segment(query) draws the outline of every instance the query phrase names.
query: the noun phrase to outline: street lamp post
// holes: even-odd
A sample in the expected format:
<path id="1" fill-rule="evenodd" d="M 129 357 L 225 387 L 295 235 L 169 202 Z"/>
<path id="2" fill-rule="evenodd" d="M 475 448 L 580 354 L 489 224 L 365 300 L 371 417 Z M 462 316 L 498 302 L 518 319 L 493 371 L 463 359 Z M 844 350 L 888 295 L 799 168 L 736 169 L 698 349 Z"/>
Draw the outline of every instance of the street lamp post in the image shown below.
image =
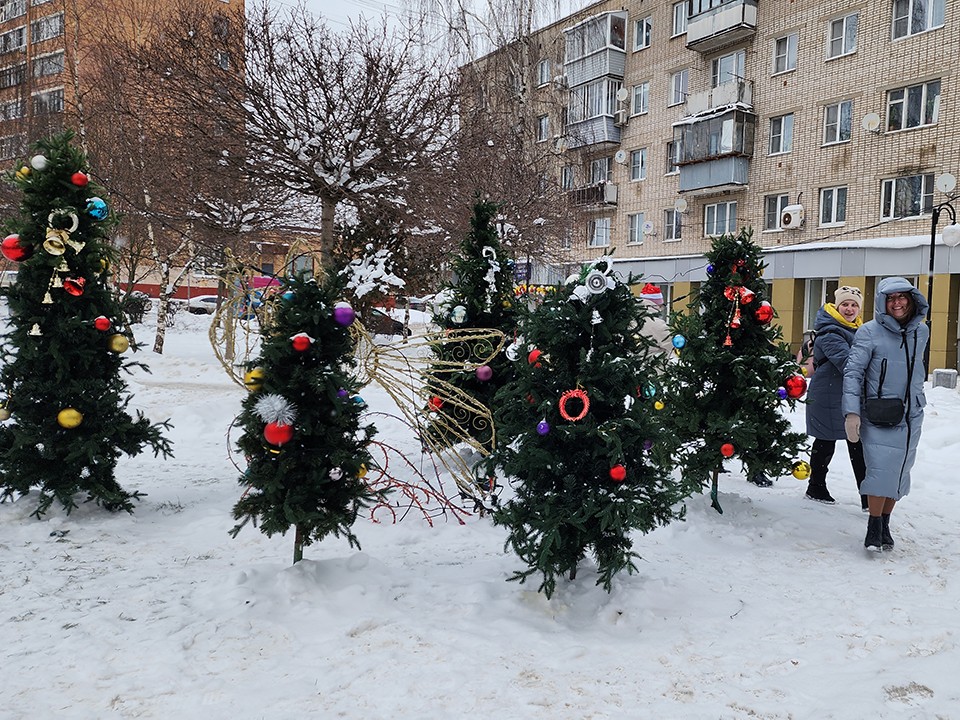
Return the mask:
<path id="1" fill-rule="evenodd" d="M 947 194 L 949 199 L 934 206 L 932 210 L 927 296 L 928 307 L 926 317 L 926 323 L 930 335 L 924 351 L 924 367 L 927 375 L 931 373 L 930 362 L 930 348 L 932 341 L 932 308 L 933 302 L 934 268 L 937 229 L 942 213 L 946 210 L 952 223 L 946 227 L 942 234 L 943 243 L 949 247 L 954 247 L 960 244 L 960 227 L 957 223 L 957 214 L 952 204 L 960 196 L 951 194 L 956 186 L 956 178 L 947 172 L 937 178 L 936 183 L 937 189 Z"/>

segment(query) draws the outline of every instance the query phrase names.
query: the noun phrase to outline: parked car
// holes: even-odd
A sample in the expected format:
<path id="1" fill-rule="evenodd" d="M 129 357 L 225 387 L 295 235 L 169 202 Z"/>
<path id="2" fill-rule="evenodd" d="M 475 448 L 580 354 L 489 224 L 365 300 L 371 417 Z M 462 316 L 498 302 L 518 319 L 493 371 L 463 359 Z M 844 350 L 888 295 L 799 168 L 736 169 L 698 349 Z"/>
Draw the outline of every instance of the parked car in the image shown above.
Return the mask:
<path id="1" fill-rule="evenodd" d="M 389 335 L 397 335 L 410 336 L 411 332 L 410 328 L 405 326 L 401 321 L 397 320 L 384 311 L 374 307 L 362 320 L 368 331 L 374 334 Z"/>
<path id="2" fill-rule="evenodd" d="M 193 314 L 212 314 L 216 312 L 218 295 L 197 295 L 186 300 L 186 309 Z"/>

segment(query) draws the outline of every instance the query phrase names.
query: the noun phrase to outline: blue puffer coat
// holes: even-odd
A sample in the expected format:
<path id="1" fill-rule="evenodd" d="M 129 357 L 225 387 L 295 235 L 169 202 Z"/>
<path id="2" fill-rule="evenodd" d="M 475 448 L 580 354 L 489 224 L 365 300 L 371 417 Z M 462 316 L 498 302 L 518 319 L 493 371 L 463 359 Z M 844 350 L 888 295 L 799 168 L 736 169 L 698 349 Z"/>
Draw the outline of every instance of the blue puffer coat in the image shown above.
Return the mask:
<path id="1" fill-rule="evenodd" d="M 861 416 L 861 433 L 867 470 L 861 489 L 862 494 L 899 499 L 908 494 L 910 489 L 910 473 L 915 460 L 921 429 L 925 399 L 923 388 L 925 377 L 923 355 L 930 334 L 924 322 L 928 306 L 927 300 L 905 278 L 893 277 L 879 281 L 875 297 L 875 318 L 861 327 L 856 334 L 844 371 L 842 408 L 844 415 L 853 413 Z M 863 417 L 862 404 L 864 393 L 870 397 L 877 397 L 881 365 L 885 358 L 887 362 L 882 397 L 905 397 L 905 414 L 899 425 L 889 428 L 873 426 Z M 902 326 L 886 312 L 886 295 L 894 292 L 911 293 L 916 313 Z"/>
<path id="2" fill-rule="evenodd" d="M 845 321 L 832 303 L 819 308 L 814 324 L 816 334 L 812 356 L 815 368 L 806 396 L 806 433 L 815 438 L 825 440 L 840 440 L 845 438 L 844 417 L 841 408 L 843 373 L 856 330 L 861 325 L 858 317 L 853 324 Z"/>

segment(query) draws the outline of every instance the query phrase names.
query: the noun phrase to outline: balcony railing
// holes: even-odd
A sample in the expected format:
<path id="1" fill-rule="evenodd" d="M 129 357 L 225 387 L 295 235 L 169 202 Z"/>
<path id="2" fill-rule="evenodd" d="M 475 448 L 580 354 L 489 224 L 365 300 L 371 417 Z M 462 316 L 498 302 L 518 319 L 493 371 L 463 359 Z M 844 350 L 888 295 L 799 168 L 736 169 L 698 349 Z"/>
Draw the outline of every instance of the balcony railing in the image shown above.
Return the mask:
<path id="1" fill-rule="evenodd" d="M 617 184 L 609 182 L 602 182 L 591 185 L 577 188 L 569 191 L 569 196 L 572 204 L 577 206 L 592 205 L 616 205 L 618 201 L 618 188 Z"/>
<path id="2" fill-rule="evenodd" d="M 686 35 L 686 47 L 701 53 L 710 53 L 723 47 L 746 40 L 756 33 L 757 21 L 757 0 L 731 0 L 689 17 Z"/>
<path id="3" fill-rule="evenodd" d="M 570 123 L 565 127 L 566 147 L 572 149 L 593 145 L 604 144 L 619 144 L 621 140 L 621 128 L 616 124 L 614 116 L 603 115 L 575 123 Z"/>

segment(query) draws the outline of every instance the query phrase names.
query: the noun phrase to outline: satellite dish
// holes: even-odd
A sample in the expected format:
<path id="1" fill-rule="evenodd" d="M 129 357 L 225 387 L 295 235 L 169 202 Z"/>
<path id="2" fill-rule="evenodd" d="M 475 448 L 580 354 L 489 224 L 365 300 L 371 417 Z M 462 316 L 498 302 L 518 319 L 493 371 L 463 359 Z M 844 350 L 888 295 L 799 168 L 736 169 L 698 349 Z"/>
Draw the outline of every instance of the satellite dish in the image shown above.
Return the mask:
<path id="1" fill-rule="evenodd" d="M 680 198 L 676 199 L 674 206 L 675 210 L 680 213 L 684 213 L 688 208 L 688 203 L 685 198 Z"/>
<path id="2" fill-rule="evenodd" d="M 626 151 L 621 149 L 616 152 L 614 156 L 615 161 L 622 164 L 626 162 L 628 155 Z"/>
<path id="3" fill-rule="evenodd" d="M 655 233 L 655 227 L 653 221 L 647 220 L 642 223 L 641 230 L 644 235 L 651 235 Z"/>
<path id="4" fill-rule="evenodd" d="M 949 173 L 943 173 L 936 178 L 935 183 L 936 189 L 944 193 L 950 193 L 956 188 L 957 180 L 953 174 Z"/>
<path id="5" fill-rule="evenodd" d="M 616 99 L 621 102 L 626 101 L 629 96 L 629 90 L 626 88 L 620 88 L 616 94 Z"/>
<path id="6" fill-rule="evenodd" d="M 869 132 L 876 132 L 879 130 L 881 119 L 877 113 L 872 112 L 865 115 L 861 121 L 861 125 L 863 129 Z"/>

